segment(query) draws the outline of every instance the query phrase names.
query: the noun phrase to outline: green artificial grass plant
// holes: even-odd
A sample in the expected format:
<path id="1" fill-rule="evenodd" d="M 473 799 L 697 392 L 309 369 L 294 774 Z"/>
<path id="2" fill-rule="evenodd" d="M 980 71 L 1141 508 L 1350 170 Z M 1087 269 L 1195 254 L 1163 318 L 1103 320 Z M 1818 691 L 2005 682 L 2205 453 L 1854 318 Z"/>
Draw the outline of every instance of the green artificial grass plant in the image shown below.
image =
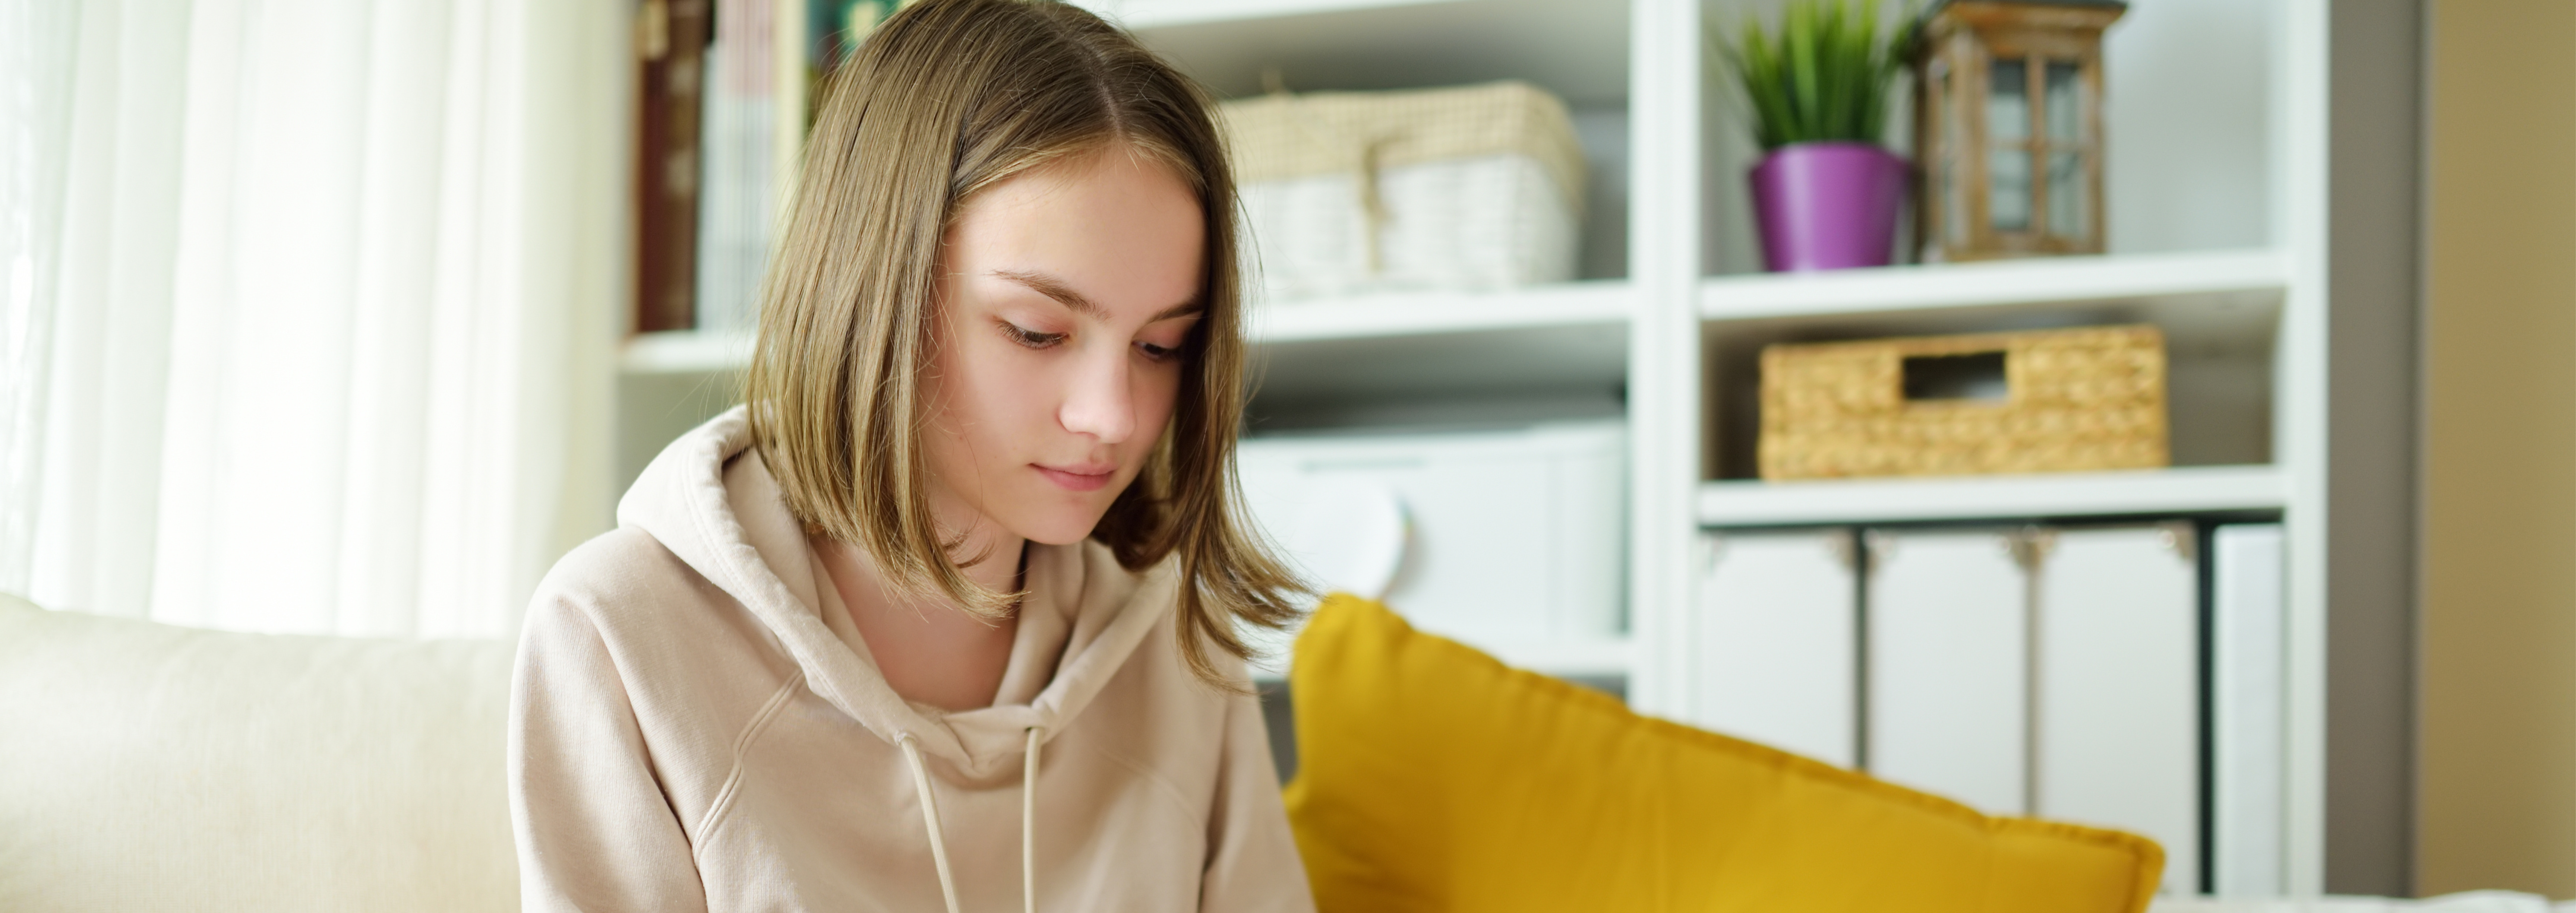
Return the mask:
<path id="1" fill-rule="evenodd" d="M 1910 54 L 1915 31 L 1911 14 L 1881 40 L 1877 0 L 1860 0 L 1856 11 L 1849 0 L 1788 0 L 1776 38 L 1765 31 L 1757 18 L 1748 13 L 1737 41 L 1730 44 L 1719 38 L 1720 51 L 1739 75 L 1754 112 L 1756 140 L 1766 152 L 1794 143 L 1840 141 L 1881 144 L 1890 85 Z"/>

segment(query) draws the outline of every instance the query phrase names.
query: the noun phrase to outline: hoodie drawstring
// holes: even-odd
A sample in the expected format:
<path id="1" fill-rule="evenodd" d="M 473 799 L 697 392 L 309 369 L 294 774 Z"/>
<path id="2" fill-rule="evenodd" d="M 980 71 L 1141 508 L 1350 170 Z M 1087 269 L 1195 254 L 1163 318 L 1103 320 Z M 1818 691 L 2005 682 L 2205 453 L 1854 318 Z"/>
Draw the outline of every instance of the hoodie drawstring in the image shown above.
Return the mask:
<path id="1" fill-rule="evenodd" d="M 1042 728 L 1033 726 L 1026 729 L 1027 745 L 1024 766 L 1022 863 L 1024 894 L 1024 913 L 1036 913 L 1034 860 L 1035 800 Z"/>
<path id="2" fill-rule="evenodd" d="M 914 736 L 904 732 L 899 738 L 912 772 L 947 913 L 960 913 L 959 905 L 933 793 L 926 767 Z"/>
<path id="3" fill-rule="evenodd" d="M 912 773 L 947 913 L 961 913 L 951 868 L 945 849 L 943 833 L 927 768 L 913 735 L 904 732 L 898 739 Z M 1035 913 L 1034 857 L 1035 793 L 1042 735 L 1042 727 L 1028 727 L 1024 769 L 1022 857 L 1024 900 L 1024 913 Z"/>

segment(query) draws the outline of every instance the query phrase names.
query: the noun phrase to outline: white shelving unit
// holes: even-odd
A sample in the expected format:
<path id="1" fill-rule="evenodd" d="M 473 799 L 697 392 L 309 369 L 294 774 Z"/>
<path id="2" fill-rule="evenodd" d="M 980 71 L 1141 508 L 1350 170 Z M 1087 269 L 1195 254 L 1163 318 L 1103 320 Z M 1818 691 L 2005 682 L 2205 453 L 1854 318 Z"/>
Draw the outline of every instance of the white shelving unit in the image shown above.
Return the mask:
<path id="1" fill-rule="evenodd" d="M 1262 372 L 1253 413 L 1269 404 L 1304 415 L 1435 414 L 1461 401 L 1581 401 L 1624 412 L 1630 432 L 1627 638 L 1586 644 L 1489 644 L 1504 660 L 1555 674 L 1624 678 L 1630 702 L 1645 712 L 1681 715 L 1690 697 L 1694 538 L 1705 528 L 2261 512 L 2282 518 L 2288 542 L 2287 870 L 2293 893 L 2316 894 L 2324 880 L 2325 523 L 2328 0 L 2162 0 L 2136 4 L 2110 37 L 2110 255 L 2038 261 L 1894 267 L 1805 276 L 1750 275 L 1741 173 L 1751 161 L 1730 93 L 1706 78 L 1705 25 L 1775 8 L 1778 0 L 1087 0 L 1225 96 L 1255 93 L 1269 70 L 1298 90 L 1405 88 L 1520 77 L 1559 93 L 1573 109 L 1594 175 L 1581 283 L 1504 292 L 1399 294 L 1257 306 L 1249 324 Z M 2143 472 L 1769 484 L 1748 478 L 1754 356 L 1768 342 L 2108 323 L 2154 322 L 2171 342 L 2176 469 Z M 635 338 L 623 353 L 629 382 L 676 391 L 682 378 L 723 375 L 743 363 L 747 338 L 660 334 Z"/>

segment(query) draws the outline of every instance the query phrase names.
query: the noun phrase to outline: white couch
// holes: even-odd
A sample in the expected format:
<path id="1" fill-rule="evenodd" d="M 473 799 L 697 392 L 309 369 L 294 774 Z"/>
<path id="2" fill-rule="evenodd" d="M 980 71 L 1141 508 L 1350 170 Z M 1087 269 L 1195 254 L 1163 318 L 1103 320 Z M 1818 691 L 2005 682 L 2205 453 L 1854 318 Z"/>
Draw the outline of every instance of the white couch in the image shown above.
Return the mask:
<path id="1" fill-rule="evenodd" d="M 515 860 L 506 804 L 504 745 L 512 647 L 503 641 L 416 641 L 234 634 L 45 610 L 0 593 L 0 911 L 506 911 L 518 908 Z M 2528 895 L 2483 892 L 2422 901 L 2340 898 L 2317 902 L 2163 900 L 2156 913 L 2576 913 L 2576 902 L 2555 905 Z"/>
<path id="2" fill-rule="evenodd" d="M 45 610 L 0 594 L 0 911 L 504 911 L 518 908 L 516 873 L 505 787 L 505 738 L 512 646 L 502 641 L 413 641 L 235 634 Z"/>

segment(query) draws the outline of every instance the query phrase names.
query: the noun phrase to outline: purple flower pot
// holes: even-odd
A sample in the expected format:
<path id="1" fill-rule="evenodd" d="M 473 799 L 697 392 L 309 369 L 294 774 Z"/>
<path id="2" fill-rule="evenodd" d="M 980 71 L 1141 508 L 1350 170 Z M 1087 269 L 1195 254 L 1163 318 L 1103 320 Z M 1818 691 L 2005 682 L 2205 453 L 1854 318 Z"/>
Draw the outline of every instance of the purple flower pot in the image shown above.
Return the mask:
<path id="1" fill-rule="evenodd" d="M 1786 145 L 1765 156 L 1748 174 L 1767 270 L 1806 271 L 1890 264 L 1898 216 L 1908 185 L 1907 161 L 1874 144 L 1848 142 L 1821 142 Z"/>

